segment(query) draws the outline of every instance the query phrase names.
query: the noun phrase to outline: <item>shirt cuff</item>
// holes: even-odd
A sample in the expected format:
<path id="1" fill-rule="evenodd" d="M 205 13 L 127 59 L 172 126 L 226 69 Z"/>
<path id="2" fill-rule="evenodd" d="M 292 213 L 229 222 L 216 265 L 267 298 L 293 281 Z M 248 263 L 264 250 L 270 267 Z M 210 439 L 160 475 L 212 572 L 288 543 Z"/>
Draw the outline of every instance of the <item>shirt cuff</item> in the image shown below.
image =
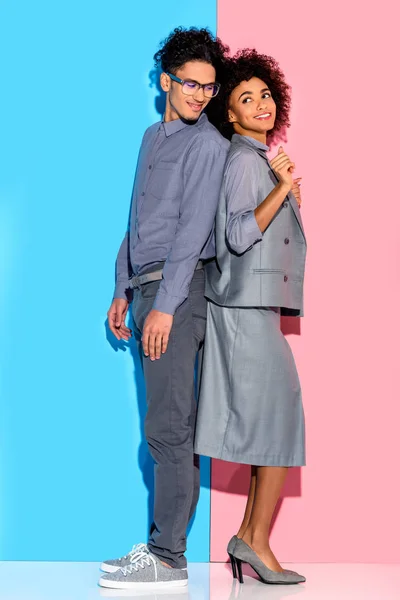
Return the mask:
<path id="1" fill-rule="evenodd" d="M 129 281 L 117 281 L 115 287 L 113 299 L 124 299 L 130 302 L 130 296 L 129 294 L 130 290 Z"/>
<path id="2" fill-rule="evenodd" d="M 167 294 L 163 293 L 159 291 L 156 297 L 153 305 L 153 309 L 167 314 L 174 315 L 177 309 L 186 299 L 186 297 L 181 297 L 171 296 Z"/>

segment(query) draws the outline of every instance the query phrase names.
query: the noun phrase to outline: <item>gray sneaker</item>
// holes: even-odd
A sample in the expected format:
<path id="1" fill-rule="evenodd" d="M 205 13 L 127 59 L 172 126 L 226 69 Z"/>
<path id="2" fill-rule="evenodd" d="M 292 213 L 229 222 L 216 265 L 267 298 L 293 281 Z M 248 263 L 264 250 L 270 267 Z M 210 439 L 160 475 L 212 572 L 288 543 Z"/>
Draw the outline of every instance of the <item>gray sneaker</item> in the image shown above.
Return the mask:
<path id="1" fill-rule="evenodd" d="M 124 597 L 133 598 L 137 600 L 191 600 L 190 589 L 188 585 L 184 587 L 176 587 L 163 589 L 159 588 L 155 591 L 149 590 L 141 590 L 123 589 L 99 588 L 99 596 L 107 598 L 116 598 L 120 599 Z"/>
<path id="2" fill-rule="evenodd" d="M 187 569 L 180 569 L 165 567 L 161 562 L 159 558 L 147 549 L 144 551 L 138 552 L 131 558 L 130 563 L 114 572 L 102 576 L 99 581 L 99 586 L 108 588 L 119 589 L 154 590 L 161 588 L 183 587 L 188 585 L 188 576 Z"/>
<path id="3" fill-rule="evenodd" d="M 101 570 L 107 573 L 113 573 L 119 570 L 120 568 L 128 566 L 131 562 L 132 558 L 138 553 L 144 552 L 148 552 L 147 545 L 143 543 L 140 543 L 133 546 L 131 551 L 124 556 L 120 558 L 107 560 L 102 563 L 100 567 Z"/>

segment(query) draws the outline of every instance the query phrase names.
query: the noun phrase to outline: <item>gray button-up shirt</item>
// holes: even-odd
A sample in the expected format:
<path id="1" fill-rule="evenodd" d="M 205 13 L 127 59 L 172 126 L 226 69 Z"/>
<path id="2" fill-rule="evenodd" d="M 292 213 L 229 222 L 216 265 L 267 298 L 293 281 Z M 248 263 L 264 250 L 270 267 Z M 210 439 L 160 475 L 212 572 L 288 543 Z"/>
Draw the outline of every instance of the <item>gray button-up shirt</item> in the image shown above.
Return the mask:
<path id="1" fill-rule="evenodd" d="M 187 297 L 194 270 L 199 259 L 208 259 L 215 256 L 215 248 L 213 226 L 229 144 L 209 122 L 204 113 L 196 123 L 189 125 L 178 119 L 170 122 L 157 123 L 148 128 L 144 135 L 139 155 L 131 206 L 130 226 L 121 245 L 117 258 L 115 298 L 126 298 L 131 274 L 138 275 L 150 270 L 152 266 L 164 261 L 163 276 L 153 308 L 172 315 Z"/>

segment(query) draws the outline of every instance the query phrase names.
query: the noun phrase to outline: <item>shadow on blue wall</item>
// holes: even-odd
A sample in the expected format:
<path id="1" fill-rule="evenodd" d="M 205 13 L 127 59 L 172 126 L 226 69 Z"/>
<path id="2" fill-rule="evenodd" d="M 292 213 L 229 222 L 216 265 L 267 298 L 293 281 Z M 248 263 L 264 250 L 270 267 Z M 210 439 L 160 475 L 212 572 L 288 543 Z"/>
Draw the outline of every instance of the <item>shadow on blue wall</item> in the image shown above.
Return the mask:
<path id="1" fill-rule="evenodd" d="M 162 70 L 158 67 L 151 70 L 149 74 L 149 78 L 150 82 L 149 87 L 157 89 L 158 94 L 155 98 L 155 107 L 156 111 L 160 116 L 161 120 L 165 111 L 165 94 L 162 89 L 160 83 L 160 77 Z"/>

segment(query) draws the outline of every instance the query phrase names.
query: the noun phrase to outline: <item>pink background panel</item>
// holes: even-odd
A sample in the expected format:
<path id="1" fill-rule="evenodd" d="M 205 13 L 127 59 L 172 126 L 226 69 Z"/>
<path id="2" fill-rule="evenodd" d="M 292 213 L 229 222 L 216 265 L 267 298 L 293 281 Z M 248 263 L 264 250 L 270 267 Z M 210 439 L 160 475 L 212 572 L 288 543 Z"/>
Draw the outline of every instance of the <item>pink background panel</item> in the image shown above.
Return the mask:
<path id="1" fill-rule="evenodd" d="M 396 2 L 381 1 L 378 5 L 339 0 L 329 3 L 311 1 L 276 3 L 219 0 L 218 33 L 233 50 L 250 45 L 277 58 L 293 88 L 292 125 L 285 148 L 296 163 L 296 176 L 302 176 L 303 214 L 309 246 L 305 291 L 306 315 L 300 324 L 283 324 L 294 352 L 302 383 L 307 425 L 307 468 L 292 470 L 271 536 L 274 550 L 282 561 L 327 561 L 400 562 L 400 489 L 398 478 L 400 403 L 399 384 L 400 362 L 399 342 L 400 270 L 400 208 L 398 174 L 399 106 Z M 213 460 L 211 560 L 226 560 L 226 542 L 237 529 L 244 509 L 248 472 L 245 468 Z"/>

